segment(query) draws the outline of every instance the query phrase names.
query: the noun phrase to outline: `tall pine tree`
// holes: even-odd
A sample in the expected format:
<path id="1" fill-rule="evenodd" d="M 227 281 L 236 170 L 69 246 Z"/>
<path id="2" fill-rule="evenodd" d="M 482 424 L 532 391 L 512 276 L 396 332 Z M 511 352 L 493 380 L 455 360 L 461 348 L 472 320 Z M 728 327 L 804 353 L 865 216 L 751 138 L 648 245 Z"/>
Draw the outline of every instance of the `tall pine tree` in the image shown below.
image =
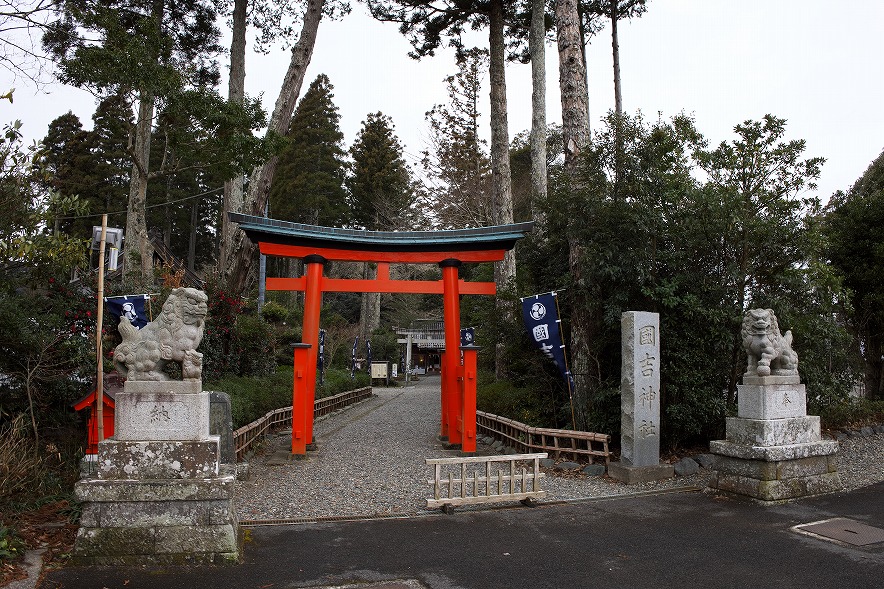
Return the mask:
<path id="1" fill-rule="evenodd" d="M 378 230 L 407 229 L 402 223 L 408 218 L 408 211 L 414 199 L 410 172 L 404 159 L 402 147 L 394 132 L 392 120 L 379 112 L 369 114 L 350 151 L 352 162 L 352 172 L 346 181 L 353 210 L 353 220 L 364 228 Z"/>
<path id="2" fill-rule="evenodd" d="M 270 191 L 270 211 L 273 218 L 305 223 L 338 226 L 349 224 L 350 218 L 344 186 L 346 167 L 343 134 L 339 128 L 340 115 L 333 101 L 333 86 L 326 75 L 320 74 L 311 84 L 297 108 L 287 135 L 288 144 L 282 153 Z"/>

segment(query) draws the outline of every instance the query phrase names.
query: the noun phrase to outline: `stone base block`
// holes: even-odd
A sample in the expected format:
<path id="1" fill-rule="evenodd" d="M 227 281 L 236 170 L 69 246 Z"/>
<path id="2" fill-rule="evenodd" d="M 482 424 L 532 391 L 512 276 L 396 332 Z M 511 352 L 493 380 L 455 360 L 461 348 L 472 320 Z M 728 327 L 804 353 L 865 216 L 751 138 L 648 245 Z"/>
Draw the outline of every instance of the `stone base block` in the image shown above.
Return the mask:
<path id="1" fill-rule="evenodd" d="M 762 501 L 783 501 L 836 492 L 842 489 L 839 473 L 833 473 L 780 480 L 762 480 L 736 475 L 730 475 L 720 472 L 715 474 L 710 482 L 710 487 L 724 492 L 747 496 Z"/>
<path id="2" fill-rule="evenodd" d="M 716 454 L 713 475 L 709 485 L 713 489 L 745 496 L 762 501 L 781 501 L 834 492 L 841 489 L 840 477 L 837 471 L 837 443 L 822 442 L 777 448 L 764 448 L 741 446 L 732 442 L 718 441 L 710 444 L 710 449 Z"/>
<path id="3" fill-rule="evenodd" d="M 810 443 L 820 441 L 821 432 L 819 416 L 804 416 L 791 418 L 758 420 L 738 417 L 731 417 L 726 419 L 726 428 L 727 440 L 735 443 L 750 446 L 779 446 Z"/>
<path id="4" fill-rule="evenodd" d="M 99 442 L 97 470 L 97 478 L 111 480 L 208 478 L 217 476 L 219 472 L 219 445 L 217 437 L 203 441 L 120 441 L 113 438 Z"/>
<path id="5" fill-rule="evenodd" d="M 161 564 L 210 564 L 235 563 L 239 556 L 238 521 L 233 502 L 234 474 L 226 474 L 219 477 L 199 480 L 107 481 L 96 479 L 81 480 L 75 487 L 76 496 L 84 503 L 81 524 L 74 546 L 73 558 L 77 564 L 111 565 Z"/>
<path id="6" fill-rule="evenodd" d="M 826 456 L 836 454 L 838 450 L 838 442 L 831 440 L 822 440 L 814 442 L 776 446 L 756 446 L 736 443 L 729 440 L 718 440 L 710 442 L 710 451 L 715 454 L 750 460 L 779 461 L 786 460 L 792 460 L 814 456 Z"/>
<path id="7" fill-rule="evenodd" d="M 134 388 L 135 392 L 118 393 L 115 402 L 115 438 L 119 440 L 187 440 L 196 441 L 209 439 L 210 431 L 210 392 L 190 392 L 182 393 L 171 390 L 144 390 L 152 388 L 144 385 L 160 385 L 183 384 L 154 382 L 140 383 L 136 381 L 139 386 Z"/>
<path id="8" fill-rule="evenodd" d="M 650 466 L 633 466 L 620 462 L 613 462 L 608 465 L 608 472 L 611 477 L 628 485 L 650 482 L 674 477 L 674 466 L 667 464 L 662 464 Z"/>
<path id="9" fill-rule="evenodd" d="M 773 384 L 745 384 L 737 385 L 738 393 L 738 417 L 750 419 L 778 419 L 794 417 L 802 417 L 806 415 L 806 394 L 805 385 L 797 383 L 783 383 L 777 382 Z M 766 379 L 758 379 L 767 381 L 770 377 Z"/>
<path id="10" fill-rule="evenodd" d="M 134 381 L 126 380 L 124 383 L 124 393 L 139 393 L 160 394 L 164 393 L 175 394 L 196 394 L 202 392 L 202 380 L 175 381 L 171 380 L 163 381 Z"/>

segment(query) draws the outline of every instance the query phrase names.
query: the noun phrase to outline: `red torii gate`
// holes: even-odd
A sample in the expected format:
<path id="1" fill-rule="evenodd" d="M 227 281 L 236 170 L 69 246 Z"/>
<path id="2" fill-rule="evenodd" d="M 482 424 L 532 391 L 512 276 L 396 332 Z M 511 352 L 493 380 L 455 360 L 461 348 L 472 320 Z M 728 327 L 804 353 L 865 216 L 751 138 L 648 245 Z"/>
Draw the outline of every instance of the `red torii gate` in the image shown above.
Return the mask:
<path id="1" fill-rule="evenodd" d="M 459 298 L 460 294 L 495 295 L 497 286 L 492 282 L 466 282 L 458 278 L 458 268 L 462 263 L 499 261 L 533 226 L 533 222 L 465 230 L 392 232 L 343 229 L 300 224 L 229 212 L 229 219 L 238 224 L 253 243 L 257 243 L 262 254 L 304 259 L 305 275 L 298 278 L 266 278 L 266 290 L 303 291 L 305 295 L 302 341 L 295 349 L 292 443 L 292 455 L 303 455 L 313 440 L 313 417 L 322 292 L 357 292 L 443 294 L 445 353 L 442 360 L 442 370 L 440 436 L 468 453 L 476 450 L 475 346 L 465 346 L 464 367 L 460 363 L 460 321 Z M 377 263 L 377 277 L 373 279 L 337 279 L 324 277 L 324 263 L 329 260 Z M 391 280 L 389 272 L 390 263 L 436 263 L 442 268 L 442 281 Z"/>

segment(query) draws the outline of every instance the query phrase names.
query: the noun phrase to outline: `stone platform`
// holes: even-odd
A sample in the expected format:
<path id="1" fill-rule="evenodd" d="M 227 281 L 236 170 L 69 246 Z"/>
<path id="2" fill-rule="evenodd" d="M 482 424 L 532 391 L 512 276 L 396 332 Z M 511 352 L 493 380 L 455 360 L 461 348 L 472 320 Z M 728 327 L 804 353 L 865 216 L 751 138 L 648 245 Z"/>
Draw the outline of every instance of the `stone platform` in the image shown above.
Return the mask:
<path id="1" fill-rule="evenodd" d="M 838 442 L 830 440 L 822 440 L 819 416 L 806 416 L 806 394 L 804 385 L 800 384 L 797 376 L 776 376 L 760 377 L 746 375 L 743 385 L 738 385 L 738 417 L 728 418 L 726 424 L 726 440 L 710 441 L 710 450 L 715 456 L 714 473 L 709 487 L 722 491 L 747 496 L 760 501 L 781 501 L 834 492 L 842 488 L 837 469 Z"/>
<path id="2" fill-rule="evenodd" d="M 201 391 L 201 382 L 127 382 L 124 391 L 117 396 L 117 437 L 99 442 L 95 474 L 75 484 L 76 497 L 84 504 L 81 522 L 73 553 L 73 562 L 90 565 L 183 564 L 193 563 L 208 564 L 236 563 L 239 557 L 239 523 L 234 504 L 235 467 L 221 464 L 219 437 L 209 435 L 209 394 Z"/>

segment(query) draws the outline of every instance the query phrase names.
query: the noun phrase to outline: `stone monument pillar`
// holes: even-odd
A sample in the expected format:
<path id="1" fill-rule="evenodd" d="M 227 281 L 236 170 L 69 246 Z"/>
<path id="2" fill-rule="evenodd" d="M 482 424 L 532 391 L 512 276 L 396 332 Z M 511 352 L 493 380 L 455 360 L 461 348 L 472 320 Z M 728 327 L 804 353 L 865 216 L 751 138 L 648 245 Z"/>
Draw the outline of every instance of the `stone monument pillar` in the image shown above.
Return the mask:
<path id="1" fill-rule="evenodd" d="M 120 326 L 123 342 L 116 348 L 114 358 L 118 371 L 127 376 L 123 391 L 116 398 L 115 437 L 100 442 L 95 477 L 79 480 L 74 489 L 83 506 L 81 524 L 74 548 L 74 560 L 79 563 L 106 565 L 206 563 L 236 562 L 239 556 L 238 521 L 233 502 L 235 467 L 220 464 L 219 437 L 210 435 L 210 393 L 202 391 L 201 370 L 202 355 L 195 351 L 201 340 L 207 307 L 203 291 L 180 287 L 172 291 L 157 319 L 138 331 L 123 317 Z M 183 381 L 171 381 L 163 369 L 170 363 L 180 363 Z"/>
<path id="2" fill-rule="evenodd" d="M 709 487 L 763 501 L 779 501 L 837 491 L 842 487 L 836 466 L 837 441 L 821 439 L 820 420 L 818 416 L 806 416 L 806 386 L 800 383 L 797 354 L 791 349 L 792 333 L 781 334 L 775 314 L 769 309 L 755 309 L 747 312 L 742 327 L 743 344 L 748 356 L 748 369 L 738 390 L 738 415 L 726 420 L 726 440 L 711 441 L 710 450 L 715 456 L 715 472 Z"/>
<path id="3" fill-rule="evenodd" d="M 673 476 L 673 466 L 660 463 L 660 360 L 659 315 L 654 312 L 623 312 L 621 319 L 622 347 L 621 396 L 621 461 L 609 464 L 609 475 L 628 484 L 664 479 Z"/>

